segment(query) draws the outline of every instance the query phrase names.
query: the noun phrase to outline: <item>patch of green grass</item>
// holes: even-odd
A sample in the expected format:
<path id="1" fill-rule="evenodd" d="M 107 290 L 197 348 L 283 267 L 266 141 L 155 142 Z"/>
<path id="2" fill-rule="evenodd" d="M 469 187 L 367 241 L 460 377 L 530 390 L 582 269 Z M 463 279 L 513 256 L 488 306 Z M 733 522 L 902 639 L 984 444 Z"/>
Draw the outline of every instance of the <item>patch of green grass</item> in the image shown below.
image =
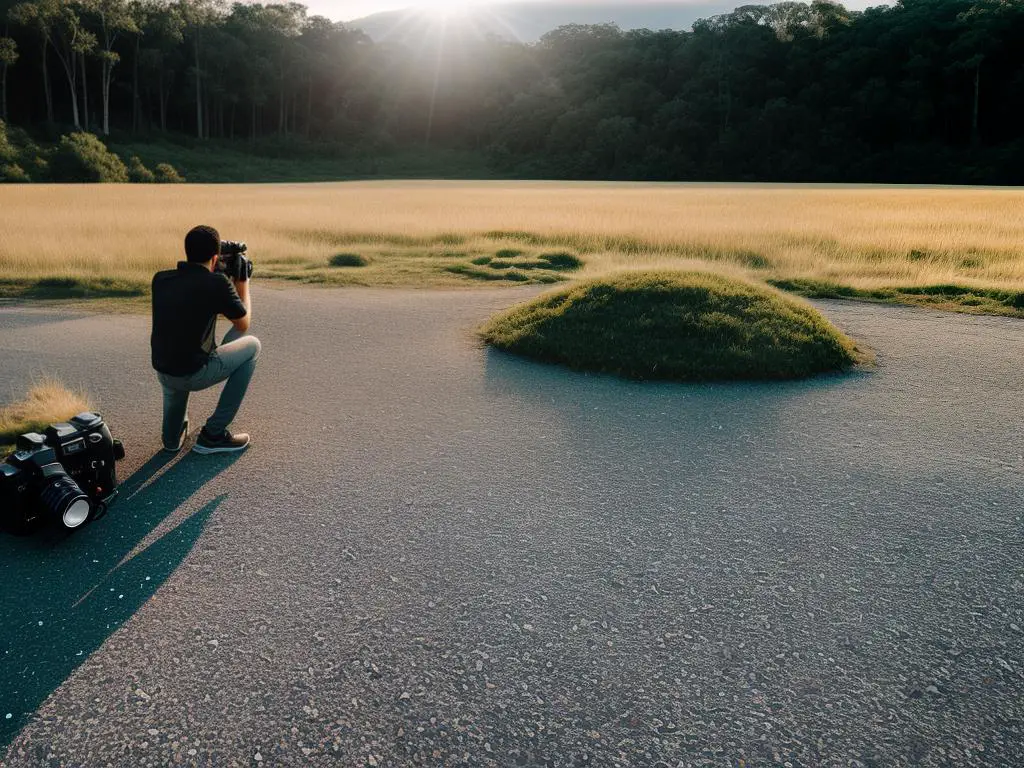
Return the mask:
<path id="1" fill-rule="evenodd" d="M 863 289 L 828 281 L 808 279 L 783 279 L 766 281 L 777 288 L 809 298 L 832 299 L 850 299 L 925 306 L 939 309 L 976 314 L 986 314 L 1024 317 L 1024 291 L 989 289 L 951 284 Z"/>
<path id="2" fill-rule="evenodd" d="M 706 273 L 657 271 L 628 273 L 581 283 L 543 296 L 496 316 L 479 331 L 484 341 L 499 348 L 544 361 L 634 378 L 692 381 L 743 379 L 790 379 L 849 368 L 860 359 L 854 344 L 813 308 L 770 289 Z"/>
<path id="3" fill-rule="evenodd" d="M 494 257 L 485 255 L 472 259 L 468 265 L 450 265 L 445 267 L 446 271 L 476 279 L 491 280 L 502 279 L 515 282 L 527 282 L 545 284 L 560 282 L 567 279 L 559 273 L 576 270 L 583 266 L 583 261 L 577 255 L 567 252 L 548 253 L 533 257 L 528 252 L 518 249 L 502 249 L 497 251 Z M 487 267 L 486 271 L 476 267 Z"/>
<path id="4" fill-rule="evenodd" d="M 547 268 L 559 271 L 572 271 L 582 268 L 584 261 L 574 254 L 566 252 L 543 253 L 537 258 L 541 261 L 544 262 L 549 266 Z"/>
<path id="5" fill-rule="evenodd" d="M 141 282 L 112 278 L 49 277 L 39 278 L 0 278 L 0 298 L 36 299 L 41 300 L 91 299 L 143 297 L 149 295 L 149 285 Z"/>
<path id="6" fill-rule="evenodd" d="M 368 266 L 369 261 L 366 257 L 359 254 L 351 253 L 340 253 L 331 257 L 329 261 L 330 266 L 335 267 L 363 267 Z"/>

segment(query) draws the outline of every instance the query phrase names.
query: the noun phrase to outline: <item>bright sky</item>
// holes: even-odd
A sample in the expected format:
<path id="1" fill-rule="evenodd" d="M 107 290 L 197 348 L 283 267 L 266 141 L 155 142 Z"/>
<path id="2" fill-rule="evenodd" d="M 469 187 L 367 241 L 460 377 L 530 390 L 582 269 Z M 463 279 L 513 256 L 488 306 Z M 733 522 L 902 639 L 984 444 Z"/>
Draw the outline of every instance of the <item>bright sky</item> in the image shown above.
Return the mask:
<path id="1" fill-rule="evenodd" d="M 481 5 L 492 4 L 497 0 L 304 0 L 311 14 L 317 14 L 343 21 L 362 17 L 378 12 L 411 7 L 433 8 L 441 12 L 470 8 Z M 889 4 L 883 0 L 849 0 L 843 4 L 850 9 L 862 9 L 871 5 L 880 5 Z M 667 0 L 631 0 L 638 4 L 666 4 Z M 582 5 L 594 5 L 586 0 L 575 0 Z M 545 0 L 515 0 L 519 2 L 545 2 Z M 749 0 L 736 0 L 735 5 L 739 6 L 744 4 Z M 762 0 L 769 5 L 774 0 Z M 604 0 L 603 4 L 607 4 L 610 0 Z"/>

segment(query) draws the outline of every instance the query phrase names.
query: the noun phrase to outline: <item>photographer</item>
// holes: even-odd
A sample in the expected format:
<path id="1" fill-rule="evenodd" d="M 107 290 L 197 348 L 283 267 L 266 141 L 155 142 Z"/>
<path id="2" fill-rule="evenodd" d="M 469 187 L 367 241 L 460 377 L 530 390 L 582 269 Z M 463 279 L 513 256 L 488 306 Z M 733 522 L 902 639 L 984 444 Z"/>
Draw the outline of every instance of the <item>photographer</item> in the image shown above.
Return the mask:
<path id="1" fill-rule="evenodd" d="M 227 428 L 234 418 L 247 391 L 261 347 L 259 340 L 248 334 L 252 315 L 246 258 L 235 252 L 233 264 L 242 268 L 229 270 L 231 278 L 217 270 L 224 267 L 219 233 L 211 227 L 200 226 L 190 230 L 185 239 L 186 261 L 178 263 L 177 269 L 158 272 L 152 281 L 152 363 L 163 389 L 163 444 L 166 451 L 176 452 L 181 449 L 189 427 L 187 409 L 191 392 L 204 390 L 226 380 L 217 407 L 199 434 L 193 450 L 202 454 L 242 451 L 250 444 L 248 435 L 231 433 Z M 224 315 L 233 325 L 218 348 L 214 339 L 217 315 Z"/>

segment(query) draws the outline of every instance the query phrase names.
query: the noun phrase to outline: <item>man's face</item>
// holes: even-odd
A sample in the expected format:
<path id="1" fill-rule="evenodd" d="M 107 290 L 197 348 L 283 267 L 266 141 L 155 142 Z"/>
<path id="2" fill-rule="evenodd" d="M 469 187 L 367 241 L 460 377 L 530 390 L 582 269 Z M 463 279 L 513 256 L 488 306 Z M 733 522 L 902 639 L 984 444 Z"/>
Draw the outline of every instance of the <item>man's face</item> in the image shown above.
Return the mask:
<path id="1" fill-rule="evenodd" d="M 209 268 L 211 272 L 215 272 L 218 260 L 218 256 L 220 252 L 220 243 L 218 240 L 216 252 L 213 257 L 209 263 Z"/>

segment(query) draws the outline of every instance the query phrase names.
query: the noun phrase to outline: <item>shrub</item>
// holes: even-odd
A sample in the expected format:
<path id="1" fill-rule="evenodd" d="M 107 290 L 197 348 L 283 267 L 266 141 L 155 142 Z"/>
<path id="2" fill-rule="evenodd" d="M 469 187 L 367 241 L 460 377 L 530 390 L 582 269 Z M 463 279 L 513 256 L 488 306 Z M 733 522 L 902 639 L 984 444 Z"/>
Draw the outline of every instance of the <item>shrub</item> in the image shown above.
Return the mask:
<path id="1" fill-rule="evenodd" d="M 62 182 L 93 183 L 103 182 L 123 183 L 128 181 L 128 172 L 122 160 L 112 152 L 93 134 L 79 132 L 63 136 L 50 161 L 50 175 L 53 181 Z"/>
<path id="2" fill-rule="evenodd" d="M 552 292 L 496 316 L 479 331 L 487 344 L 545 361 L 641 379 L 671 379 L 689 381 L 739 379 L 792 379 L 845 368 L 857 362 L 856 346 L 811 306 L 767 288 L 710 274 L 660 271 L 625 273 Z"/>
<path id="3" fill-rule="evenodd" d="M 5 183 L 26 183 L 31 181 L 31 179 L 22 167 L 15 162 L 10 164 L 0 165 L 0 182 Z"/>
<path id="4" fill-rule="evenodd" d="M 173 166 L 167 163 L 159 163 L 154 167 L 154 172 L 157 183 L 184 183 L 185 179 Z"/>
<path id="5" fill-rule="evenodd" d="M 9 163 L 13 162 L 18 159 L 18 152 L 9 136 L 6 124 L 0 119 L 0 161 L 5 161 Z"/>
<path id="6" fill-rule="evenodd" d="M 361 255 L 353 253 L 342 253 L 332 256 L 329 262 L 330 266 L 335 267 L 362 267 L 367 266 L 369 262 L 367 258 Z"/>
<path id="7" fill-rule="evenodd" d="M 156 183 L 156 175 L 144 165 L 140 158 L 136 155 L 132 155 L 129 160 L 128 167 L 128 172 L 129 180 L 134 183 Z"/>

